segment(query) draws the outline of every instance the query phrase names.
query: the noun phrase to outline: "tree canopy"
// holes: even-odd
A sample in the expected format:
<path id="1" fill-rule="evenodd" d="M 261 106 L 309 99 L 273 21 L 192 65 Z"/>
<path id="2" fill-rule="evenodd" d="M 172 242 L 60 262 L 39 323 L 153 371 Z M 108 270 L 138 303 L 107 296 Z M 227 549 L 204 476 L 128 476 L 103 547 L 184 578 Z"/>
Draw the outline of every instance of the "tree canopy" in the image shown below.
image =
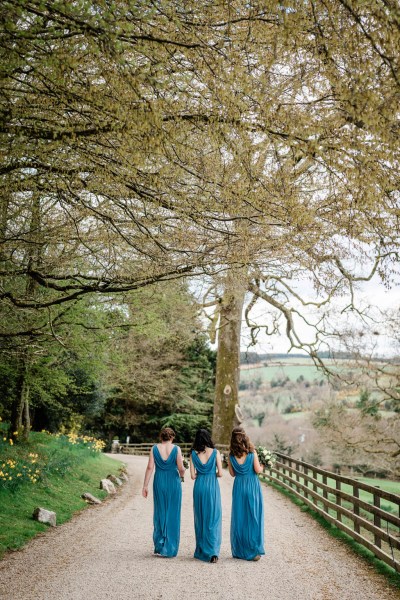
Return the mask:
<path id="1" fill-rule="evenodd" d="M 19 348 L 23 374 L 36 340 L 57 335 L 54 325 L 84 295 L 123 293 L 175 278 L 198 275 L 211 277 L 216 290 L 205 302 L 239 306 L 248 291 L 252 296 L 245 318 L 258 298 L 282 315 L 292 348 L 305 347 L 315 357 L 321 339 L 333 334 L 325 316 L 315 324 L 315 343 L 303 342 L 296 331 L 296 318 L 305 318 L 298 306 L 310 304 L 291 284 L 293 279 L 310 278 L 315 286 L 315 308 L 326 307 L 333 296 L 347 295 L 347 309 L 354 311 L 354 284 L 377 273 L 390 286 L 394 262 L 398 260 L 399 191 L 399 9 L 393 1 L 319 0 L 272 2 L 207 2 L 164 0 L 156 3 L 80 1 L 5 0 L 0 17 L 0 67 L 2 76 L 0 146 L 4 160 L 1 168 L 0 257 L 2 336 L 8 348 Z"/>

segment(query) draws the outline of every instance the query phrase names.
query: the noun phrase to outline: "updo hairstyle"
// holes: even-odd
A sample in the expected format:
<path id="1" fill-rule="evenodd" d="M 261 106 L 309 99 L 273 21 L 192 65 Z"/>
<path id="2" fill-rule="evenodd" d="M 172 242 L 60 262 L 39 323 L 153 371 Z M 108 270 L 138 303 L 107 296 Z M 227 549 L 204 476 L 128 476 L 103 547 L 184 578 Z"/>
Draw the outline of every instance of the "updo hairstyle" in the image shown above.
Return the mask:
<path id="1" fill-rule="evenodd" d="M 175 433 L 172 428 L 168 427 L 164 427 L 160 432 L 159 437 L 162 442 L 165 441 L 173 441 L 175 437 Z"/>

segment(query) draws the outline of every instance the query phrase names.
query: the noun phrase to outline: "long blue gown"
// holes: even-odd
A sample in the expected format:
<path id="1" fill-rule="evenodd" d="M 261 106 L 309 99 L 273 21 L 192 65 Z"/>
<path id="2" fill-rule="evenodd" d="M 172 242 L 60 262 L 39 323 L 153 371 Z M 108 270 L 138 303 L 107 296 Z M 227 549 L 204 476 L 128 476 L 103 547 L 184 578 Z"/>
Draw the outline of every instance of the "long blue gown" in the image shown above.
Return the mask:
<path id="1" fill-rule="evenodd" d="M 182 492 L 181 482 L 177 468 L 177 460 L 178 447 L 174 446 L 167 460 L 163 459 L 156 444 L 153 448 L 153 454 L 155 462 L 155 472 L 153 484 L 154 513 L 153 518 L 154 530 L 153 534 L 154 548 L 154 552 L 166 557 L 173 557 L 177 555 L 179 548 Z"/>
<path id="2" fill-rule="evenodd" d="M 236 475 L 233 487 L 231 521 L 231 533 L 230 531 L 232 553 L 233 557 L 248 560 L 253 560 L 255 556 L 265 554 L 264 547 L 264 514 L 263 499 L 261 487 L 258 477 L 253 468 L 254 458 L 254 453 L 249 453 L 244 463 L 241 465 L 231 453 L 229 457 Z"/>
<path id="3" fill-rule="evenodd" d="M 210 562 L 212 556 L 219 556 L 222 534 L 222 513 L 220 489 L 216 474 L 216 464 L 217 450 L 215 449 L 205 464 L 202 463 L 195 451 L 192 451 L 192 460 L 197 472 L 193 493 L 194 509 L 194 519 L 196 542 L 196 548 L 194 553 L 194 557 L 206 562 Z"/>

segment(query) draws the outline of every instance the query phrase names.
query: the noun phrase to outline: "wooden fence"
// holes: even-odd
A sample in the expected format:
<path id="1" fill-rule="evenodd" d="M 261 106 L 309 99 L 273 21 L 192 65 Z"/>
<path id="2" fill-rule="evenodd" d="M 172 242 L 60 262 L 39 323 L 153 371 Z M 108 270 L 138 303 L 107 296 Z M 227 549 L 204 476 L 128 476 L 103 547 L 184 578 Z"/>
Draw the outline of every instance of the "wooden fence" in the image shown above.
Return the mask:
<path id="1" fill-rule="evenodd" d="M 112 452 L 119 452 L 124 454 L 147 455 L 149 454 L 150 450 L 154 444 L 150 443 L 130 444 L 123 443 L 113 444 Z M 183 443 L 179 445 L 184 456 L 189 456 L 192 444 L 188 443 Z M 218 449 L 222 452 L 226 452 L 228 450 L 228 446 L 220 445 L 217 444 Z"/>
<path id="2" fill-rule="evenodd" d="M 321 469 L 305 462 L 277 453 L 278 459 L 273 469 L 266 471 L 261 477 L 267 482 L 273 482 L 291 492 L 324 518 L 362 545 L 372 551 L 374 555 L 400 573 L 400 496 L 345 476 Z M 153 444 L 119 444 L 116 451 L 127 454 L 148 455 Z M 187 456 L 190 452 L 191 444 L 180 444 L 183 454 Z M 228 446 L 216 445 L 222 453 L 227 454 Z"/>
<path id="3" fill-rule="evenodd" d="M 273 469 L 264 473 L 263 479 L 273 482 L 291 492 L 316 512 L 356 541 L 373 552 L 374 555 L 399 572 L 400 568 L 400 496 L 345 476 L 324 470 L 302 461 L 297 460 L 282 454 L 277 454 L 278 459 Z"/>

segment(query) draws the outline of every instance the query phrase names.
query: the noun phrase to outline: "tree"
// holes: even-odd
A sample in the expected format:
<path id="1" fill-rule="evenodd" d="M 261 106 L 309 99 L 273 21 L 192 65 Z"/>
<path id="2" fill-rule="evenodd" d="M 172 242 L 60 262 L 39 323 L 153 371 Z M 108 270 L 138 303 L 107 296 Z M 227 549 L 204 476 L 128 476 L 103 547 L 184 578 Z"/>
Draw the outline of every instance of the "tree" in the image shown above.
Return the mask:
<path id="1" fill-rule="evenodd" d="M 89 411 L 98 400 L 103 374 L 103 363 L 113 338 L 117 337 L 122 323 L 129 327 L 125 318 L 117 312 L 117 306 L 112 307 L 111 298 L 108 303 L 100 303 L 94 298 L 87 297 L 66 307 L 52 322 L 52 334 L 25 338 L 2 339 L 0 346 L 0 367 L 3 383 L 3 415 L 10 423 L 10 436 L 17 440 L 22 434 L 28 437 L 31 426 L 48 429 L 55 431 L 61 426 L 67 426 L 70 420 L 85 412 L 84 407 Z M 23 405 L 21 401 L 21 387 L 25 392 Z M 24 370 L 21 374 L 21 364 L 24 359 Z"/>
<path id="2" fill-rule="evenodd" d="M 200 333 L 196 307 L 184 283 L 161 283 L 155 287 L 133 292 L 125 297 L 125 304 L 131 326 L 122 337 L 117 338 L 113 352 L 116 358 L 109 366 L 107 399 L 103 411 L 99 416 L 99 427 L 111 437 L 116 434 L 123 436 L 129 435 L 132 441 L 145 441 L 156 438 L 161 427 L 168 425 L 174 428 L 181 441 L 190 441 L 199 426 L 209 427 L 214 389 L 214 354 L 208 347 Z"/>
<path id="3" fill-rule="evenodd" d="M 392 348 L 395 353 L 399 344 L 398 327 L 398 313 L 389 311 L 381 313 L 381 321 L 377 329 L 354 332 L 346 341 L 346 347 L 351 353 L 352 361 L 348 360 L 352 375 L 352 385 L 361 389 L 358 401 L 352 409 L 336 404 L 329 404 L 315 415 L 314 424 L 321 433 L 325 441 L 344 462 L 355 465 L 364 465 L 365 469 L 379 471 L 398 477 L 400 470 L 400 421 L 399 414 L 400 400 L 399 361 L 396 355 L 390 358 L 375 357 L 373 351 L 376 343 L 375 339 L 378 333 L 387 336 L 388 341 L 392 340 Z"/>
<path id="4" fill-rule="evenodd" d="M 181 441 L 192 442 L 198 429 L 202 428 L 211 430 L 212 424 L 213 403 L 215 394 L 215 381 L 216 353 L 208 347 L 208 343 L 203 335 L 197 334 L 192 343 L 185 351 L 179 381 L 179 388 L 173 412 L 161 420 L 161 425 L 172 427 Z"/>
<path id="5" fill-rule="evenodd" d="M 337 335 L 324 313 L 315 324 L 315 340 L 300 340 L 295 320 L 309 318 L 301 305 L 311 305 L 291 284 L 307 272 L 316 287 L 316 307 L 327 307 L 332 296 L 345 294 L 350 298 L 347 309 L 352 311 L 354 282 L 368 276 L 351 270 L 351 261 L 370 260 L 372 274 L 397 258 L 398 203 L 396 113 L 398 94 L 398 60 L 395 51 L 399 37 L 395 7 L 377 0 L 373 11 L 350 1 L 271 4 L 229 2 L 210 5 L 165 0 L 150 8 L 122 1 L 111 5 L 86 1 L 75 3 L 33 1 L 21 7 L 13 1 L 4 2 L 1 64 L 6 84 L 3 100 L 2 142 L 8 157 L 2 173 L 3 290 L 0 296 L 5 308 L 43 311 L 91 293 L 122 292 L 187 274 L 210 273 L 219 289 L 215 295 L 221 319 L 215 421 L 217 439 L 224 442 L 235 412 L 238 362 L 239 314 L 246 293 L 252 294 L 246 317 L 258 297 L 283 318 L 292 348 L 305 348 L 319 364 L 317 352 L 323 336 Z M 48 240 L 39 268 L 33 268 L 18 249 L 29 242 L 24 224 L 31 199 L 37 192 L 46 207 L 40 235 Z M 25 285 L 17 287 L 9 283 L 16 277 L 35 282 L 46 295 L 27 298 Z M 267 328 L 276 329 L 277 318 Z"/>

